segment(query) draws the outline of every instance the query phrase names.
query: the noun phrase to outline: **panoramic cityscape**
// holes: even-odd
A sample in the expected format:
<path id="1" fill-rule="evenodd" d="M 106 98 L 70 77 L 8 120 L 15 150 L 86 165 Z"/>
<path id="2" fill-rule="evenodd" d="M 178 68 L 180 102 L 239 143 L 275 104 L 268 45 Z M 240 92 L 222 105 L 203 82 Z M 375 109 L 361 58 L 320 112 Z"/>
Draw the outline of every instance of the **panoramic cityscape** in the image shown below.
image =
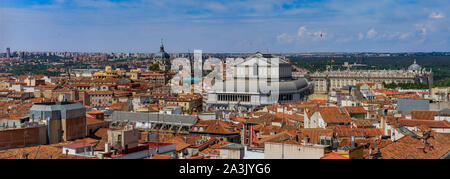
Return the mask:
<path id="1" fill-rule="evenodd" d="M 294 0 L 270 1 L 169 1 L 57 0 L 5 0 L 0 3 L 0 142 L 0 159 L 450 159 L 450 22 L 446 16 L 450 3 L 446 1 L 400 1 L 364 2 L 325 0 L 298 1 Z M 270 166 L 261 164 L 251 172 L 270 173 Z M 199 172 L 191 169 L 189 165 L 180 167 L 179 173 Z M 205 167 L 205 172 L 210 174 L 214 169 Z"/>

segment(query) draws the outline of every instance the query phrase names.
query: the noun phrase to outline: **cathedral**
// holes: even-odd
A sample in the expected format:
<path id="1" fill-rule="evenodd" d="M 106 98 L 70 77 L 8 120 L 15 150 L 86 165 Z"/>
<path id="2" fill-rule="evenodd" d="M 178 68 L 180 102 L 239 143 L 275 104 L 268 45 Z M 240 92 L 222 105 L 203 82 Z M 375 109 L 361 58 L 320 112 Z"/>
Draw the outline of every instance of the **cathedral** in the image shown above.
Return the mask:
<path id="1" fill-rule="evenodd" d="M 159 69 L 166 72 L 170 70 L 171 69 L 171 65 L 170 56 L 169 54 L 165 52 L 163 43 L 161 41 L 160 51 L 155 54 L 153 59 L 153 63 L 159 65 Z"/>

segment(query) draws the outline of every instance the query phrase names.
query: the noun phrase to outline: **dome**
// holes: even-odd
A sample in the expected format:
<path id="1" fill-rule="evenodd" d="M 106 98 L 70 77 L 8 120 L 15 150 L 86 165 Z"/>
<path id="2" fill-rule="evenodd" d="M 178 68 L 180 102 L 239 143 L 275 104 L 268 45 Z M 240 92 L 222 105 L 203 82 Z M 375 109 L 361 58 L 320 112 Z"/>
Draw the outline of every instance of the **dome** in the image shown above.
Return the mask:
<path id="1" fill-rule="evenodd" d="M 415 60 L 414 60 L 414 64 L 410 65 L 408 69 L 409 70 L 419 71 L 423 68 L 415 62 L 417 61 Z"/>
<path id="2" fill-rule="evenodd" d="M 164 51 L 164 47 L 161 43 L 160 52 L 156 53 L 155 54 L 154 58 L 165 59 L 170 59 L 170 55 Z"/>
<path id="3" fill-rule="evenodd" d="M 297 91 L 302 89 L 308 87 L 308 83 L 306 79 L 303 78 L 301 79 L 289 81 L 285 81 L 279 82 L 279 89 L 280 93 L 287 92 Z"/>

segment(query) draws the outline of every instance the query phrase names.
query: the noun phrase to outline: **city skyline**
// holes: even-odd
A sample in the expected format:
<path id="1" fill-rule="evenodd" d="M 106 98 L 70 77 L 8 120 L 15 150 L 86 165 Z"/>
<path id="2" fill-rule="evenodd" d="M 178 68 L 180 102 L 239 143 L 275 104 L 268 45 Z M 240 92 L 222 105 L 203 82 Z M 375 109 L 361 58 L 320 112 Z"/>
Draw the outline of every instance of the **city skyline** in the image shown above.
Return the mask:
<path id="1" fill-rule="evenodd" d="M 444 11 L 450 7 L 450 2 L 441 0 L 429 1 L 397 1 L 365 2 L 325 0 L 304 1 L 286 0 L 274 2 L 268 1 L 208 1 L 166 1 L 162 2 L 146 0 L 133 1 L 127 0 L 37 0 L 28 1 L 19 0 L 5 0 L 0 3 L 0 24 L 3 28 L 0 32 L 0 49 L 5 50 L 8 46 L 13 51 L 101 52 L 154 53 L 158 51 L 160 38 L 163 38 L 167 53 L 180 53 L 199 49 L 211 53 L 231 52 L 236 53 L 250 53 L 258 51 L 267 51 L 278 53 L 333 52 L 415 52 L 450 51 L 450 33 L 448 14 Z"/>

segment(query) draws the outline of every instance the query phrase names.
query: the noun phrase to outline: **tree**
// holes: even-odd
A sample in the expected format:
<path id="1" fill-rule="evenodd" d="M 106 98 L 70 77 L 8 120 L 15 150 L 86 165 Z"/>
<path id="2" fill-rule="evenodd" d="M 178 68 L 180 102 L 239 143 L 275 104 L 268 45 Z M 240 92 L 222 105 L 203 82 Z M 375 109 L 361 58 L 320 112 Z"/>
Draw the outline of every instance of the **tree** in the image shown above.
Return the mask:
<path id="1" fill-rule="evenodd" d="M 148 69 L 152 71 L 159 71 L 160 70 L 159 65 L 155 63 L 156 64 L 152 64 Z"/>

